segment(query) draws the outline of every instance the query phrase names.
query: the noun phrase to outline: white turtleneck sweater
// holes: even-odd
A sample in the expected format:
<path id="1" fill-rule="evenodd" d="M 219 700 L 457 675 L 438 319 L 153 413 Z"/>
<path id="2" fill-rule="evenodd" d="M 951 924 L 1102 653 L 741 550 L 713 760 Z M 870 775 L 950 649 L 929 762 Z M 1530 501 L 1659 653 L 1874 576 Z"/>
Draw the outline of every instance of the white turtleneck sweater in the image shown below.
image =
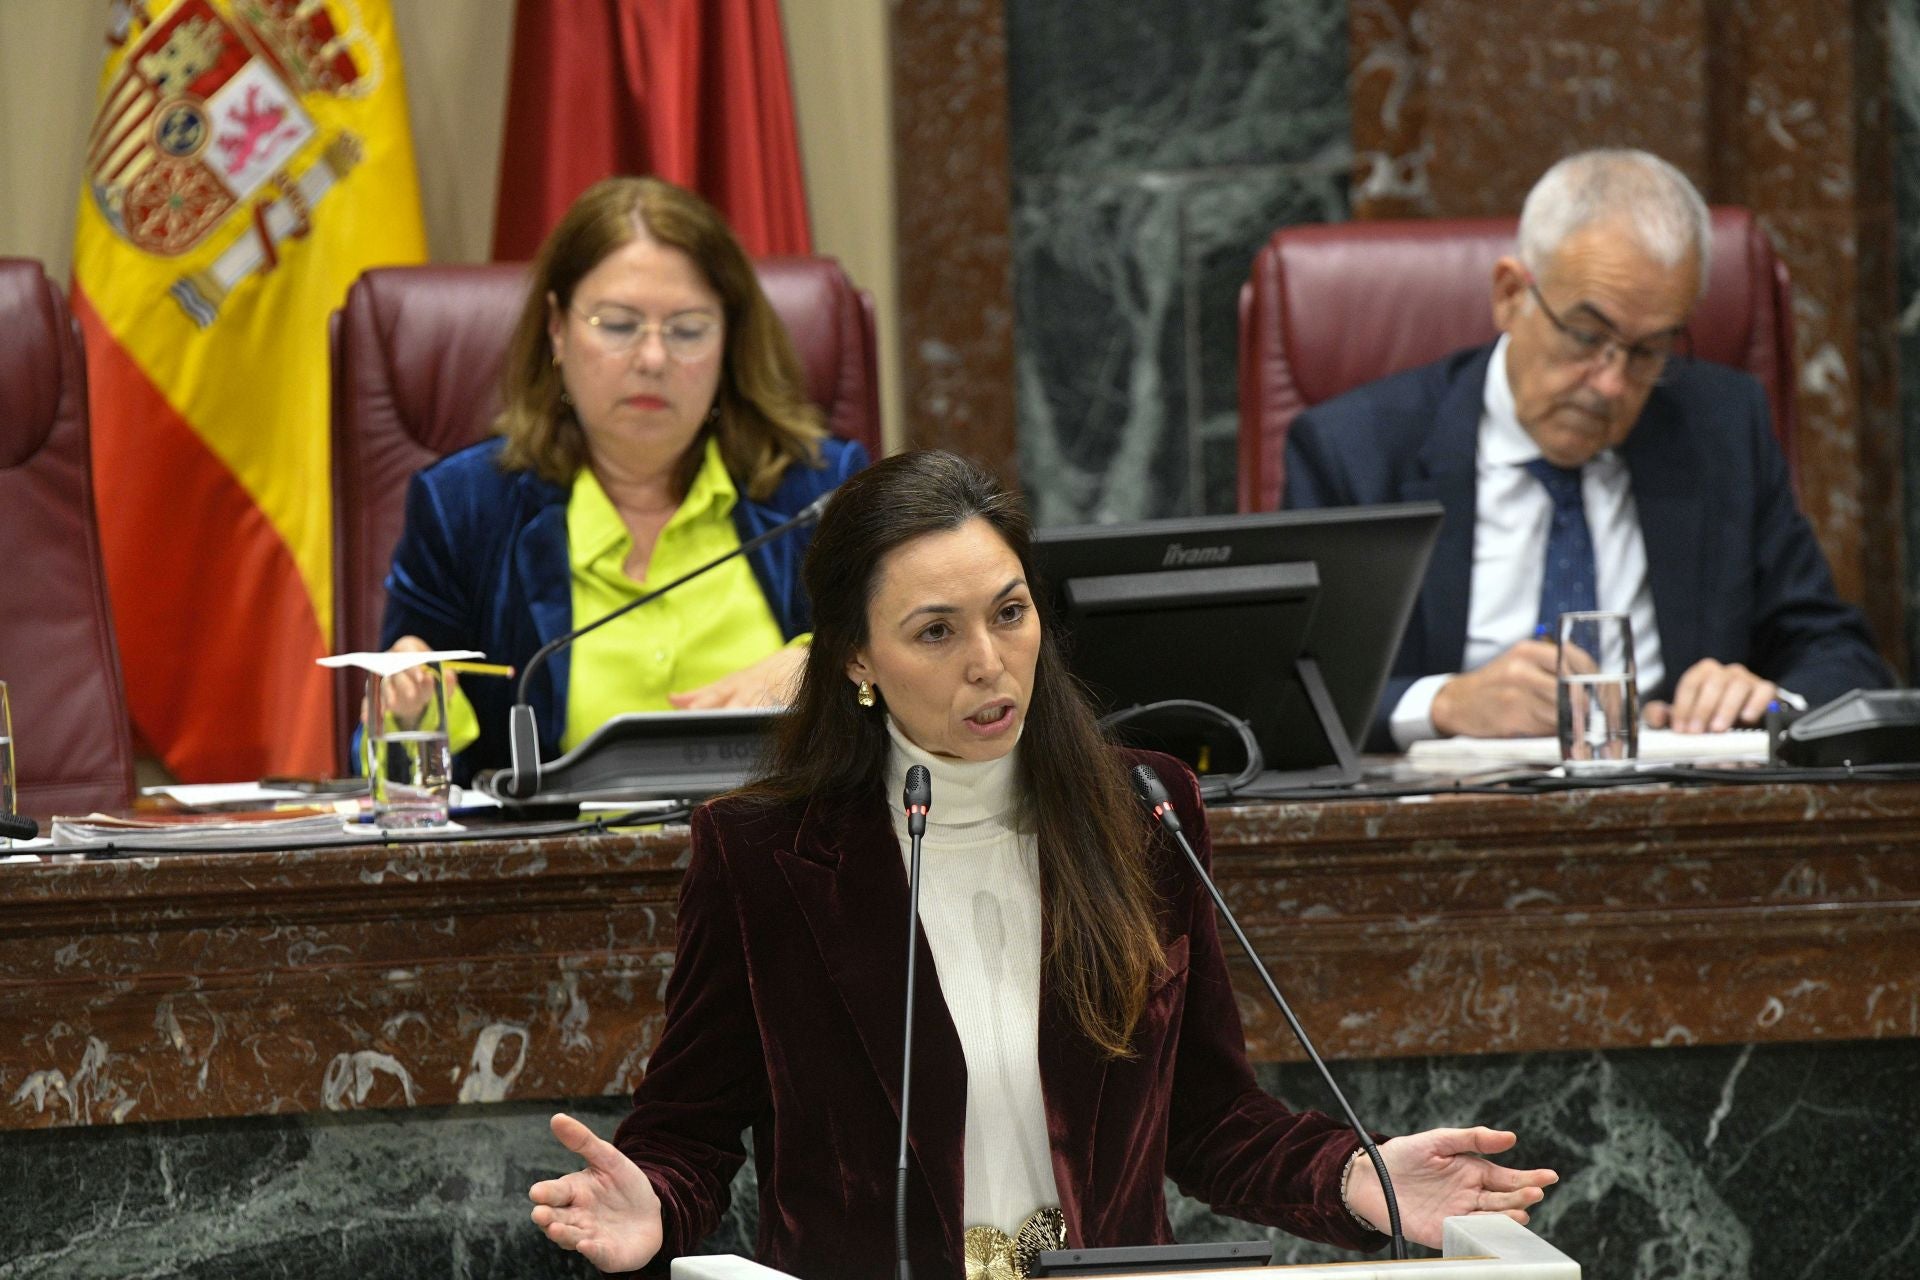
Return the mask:
<path id="1" fill-rule="evenodd" d="M 962 1046 L 967 1078 L 964 1172 L 964 1222 L 1014 1232 L 1036 1208 L 1058 1204 L 1038 1062 L 1038 1033 L 1041 957 L 1041 909 L 1036 836 L 1015 829 L 1014 752 L 992 762 L 968 762 L 934 756 L 911 743 L 889 719 L 891 742 L 889 795 L 900 795 L 908 767 L 923 764 L 931 774 L 932 802 L 922 843 L 919 917 L 948 1010 Z M 911 850 L 904 813 L 895 806 L 894 823 L 904 860 Z"/>

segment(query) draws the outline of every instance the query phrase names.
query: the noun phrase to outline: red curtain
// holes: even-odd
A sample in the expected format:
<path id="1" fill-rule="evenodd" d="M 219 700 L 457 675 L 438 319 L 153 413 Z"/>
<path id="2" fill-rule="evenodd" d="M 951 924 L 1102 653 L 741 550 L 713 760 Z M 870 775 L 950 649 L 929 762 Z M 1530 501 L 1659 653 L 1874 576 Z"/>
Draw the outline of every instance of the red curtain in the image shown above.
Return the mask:
<path id="1" fill-rule="evenodd" d="M 516 21 L 493 257 L 497 260 L 527 260 L 578 193 L 604 176 L 649 173 L 696 191 L 724 213 L 750 255 L 810 254 L 812 250 L 778 0 L 520 0 Z"/>

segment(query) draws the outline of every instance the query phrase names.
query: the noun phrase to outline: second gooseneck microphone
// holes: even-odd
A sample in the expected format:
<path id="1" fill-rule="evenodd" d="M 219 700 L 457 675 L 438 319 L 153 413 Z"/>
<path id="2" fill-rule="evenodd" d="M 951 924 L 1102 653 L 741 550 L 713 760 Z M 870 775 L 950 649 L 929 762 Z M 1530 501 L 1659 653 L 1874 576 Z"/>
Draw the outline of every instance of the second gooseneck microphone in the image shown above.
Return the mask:
<path id="1" fill-rule="evenodd" d="M 1221 917 L 1226 921 L 1263 982 L 1271 998 L 1329 1088 L 1366 1153 L 1380 1182 L 1388 1213 L 1393 1259 L 1404 1260 L 1407 1254 L 1396 1197 L 1384 1160 L 1367 1129 L 1362 1125 L 1328 1069 L 1183 832 L 1181 822 L 1161 778 L 1150 765 L 1140 764 L 1131 768 L 1132 789 L 1182 848 Z"/>
<path id="2" fill-rule="evenodd" d="M 919 882 L 922 840 L 931 803 L 930 773 L 924 765 L 913 765 L 906 772 L 902 802 L 906 814 L 910 841 L 909 868 L 909 898 L 905 1012 L 896 1195 L 897 1280 L 911 1280 L 907 1243 L 908 1128 L 915 1001 Z"/>
<path id="3" fill-rule="evenodd" d="M 790 518 L 653 591 L 644 594 L 583 625 L 554 638 L 534 653 L 521 671 L 515 704 L 509 710 L 510 771 L 500 789 L 514 799 L 528 800 L 538 791 L 540 780 L 538 728 L 529 697 L 533 675 L 553 653 L 619 617 L 657 599 L 734 558 L 747 555 L 799 529 L 818 522 L 836 490 L 829 490 Z"/>

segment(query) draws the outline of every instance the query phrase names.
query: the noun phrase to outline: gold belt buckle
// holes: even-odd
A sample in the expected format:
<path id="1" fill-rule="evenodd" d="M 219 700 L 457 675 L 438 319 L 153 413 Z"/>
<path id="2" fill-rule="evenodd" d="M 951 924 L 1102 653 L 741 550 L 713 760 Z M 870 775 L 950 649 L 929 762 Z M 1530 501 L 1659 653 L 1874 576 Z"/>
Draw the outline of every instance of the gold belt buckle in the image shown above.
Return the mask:
<path id="1" fill-rule="evenodd" d="M 967 1229 L 964 1236 L 965 1280 L 1027 1280 L 1038 1252 L 1065 1248 L 1064 1216 L 1058 1208 L 1050 1206 L 1035 1210 L 1012 1237 L 993 1226 L 975 1226 Z"/>

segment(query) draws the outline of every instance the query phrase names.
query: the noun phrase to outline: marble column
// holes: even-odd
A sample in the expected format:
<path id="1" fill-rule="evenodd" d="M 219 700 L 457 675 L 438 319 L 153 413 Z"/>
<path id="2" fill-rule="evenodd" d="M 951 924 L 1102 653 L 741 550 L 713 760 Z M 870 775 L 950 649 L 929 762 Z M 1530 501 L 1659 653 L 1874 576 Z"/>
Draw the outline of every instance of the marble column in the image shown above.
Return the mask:
<path id="1" fill-rule="evenodd" d="M 1920 0 L 1890 0 L 1888 34 L 1896 215 L 1897 292 L 1894 337 L 1897 352 L 1898 418 L 1905 447 L 1904 477 L 1908 499 L 1906 511 L 1906 591 L 1909 602 L 1920 601 Z M 1908 604 L 1908 652 L 1920 652 L 1920 608 Z"/>
<path id="2" fill-rule="evenodd" d="M 909 447 L 953 449 L 985 463 L 1009 482 L 1018 480 L 1016 465 L 1006 92 L 1006 52 L 1001 0 L 894 0 L 891 26 L 904 432 Z"/>

